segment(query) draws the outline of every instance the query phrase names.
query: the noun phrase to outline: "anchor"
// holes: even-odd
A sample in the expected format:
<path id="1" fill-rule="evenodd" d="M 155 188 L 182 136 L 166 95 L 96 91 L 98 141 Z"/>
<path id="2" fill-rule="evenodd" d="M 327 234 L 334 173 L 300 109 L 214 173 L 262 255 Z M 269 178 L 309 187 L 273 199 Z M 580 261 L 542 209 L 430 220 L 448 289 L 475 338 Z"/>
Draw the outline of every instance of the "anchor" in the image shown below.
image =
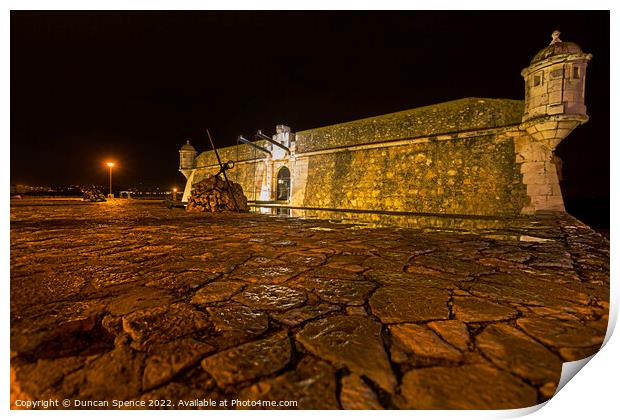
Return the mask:
<path id="1" fill-rule="evenodd" d="M 207 134 L 213 150 L 216 156 L 220 169 L 216 176 L 223 175 L 226 182 L 226 188 L 229 189 L 230 183 L 226 174 L 226 170 L 234 168 L 234 162 L 229 160 L 226 164 L 222 164 L 218 151 L 208 129 L 206 129 Z M 230 190 L 230 194 L 233 200 L 235 206 L 235 210 L 239 212 L 239 206 L 233 193 Z"/>
<path id="2" fill-rule="evenodd" d="M 220 168 L 216 175 L 216 177 L 222 174 L 226 182 L 225 187 L 227 189 L 229 189 L 230 183 L 226 174 L 226 171 L 234 168 L 235 164 L 234 161 L 230 160 L 226 163 L 222 163 L 217 149 L 214 142 L 208 129 L 206 130 L 210 143 L 215 154 Z M 167 199 L 165 202 L 167 209 L 178 208 L 183 208 L 186 206 L 179 201 L 176 201 Z M 230 196 L 232 197 L 235 206 L 235 210 L 239 211 L 239 206 L 233 193 L 231 192 Z"/>
<path id="3" fill-rule="evenodd" d="M 230 169 L 233 169 L 235 165 L 234 162 L 235 161 L 230 160 L 221 166 L 220 170 L 217 172 L 216 176 L 218 176 L 221 174 L 223 175 L 225 172 L 226 171 Z"/>

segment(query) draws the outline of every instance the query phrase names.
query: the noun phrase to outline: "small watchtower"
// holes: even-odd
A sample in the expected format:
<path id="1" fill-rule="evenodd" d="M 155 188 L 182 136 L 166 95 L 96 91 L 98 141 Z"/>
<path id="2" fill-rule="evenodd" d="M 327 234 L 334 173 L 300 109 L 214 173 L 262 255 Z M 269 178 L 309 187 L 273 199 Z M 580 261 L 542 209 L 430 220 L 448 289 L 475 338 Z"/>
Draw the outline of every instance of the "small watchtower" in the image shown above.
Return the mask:
<path id="1" fill-rule="evenodd" d="M 190 175 L 195 168 L 195 160 L 197 153 L 196 149 L 192 146 L 188 140 L 185 145 L 182 146 L 179 151 L 180 157 L 180 163 L 179 170 L 187 179 Z"/>
<path id="2" fill-rule="evenodd" d="M 525 108 L 521 126 L 531 136 L 551 151 L 573 130 L 578 126 L 588 121 L 584 101 L 586 68 L 593 55 L 583 52 L 576 43 L 560 41 L 560 32 L 556 30 L 552 35 L 552 41 L 548 46 L 537 53 L 528 67 L 522 70 L 521 74 L 524 78 L 525 84 Z"/>

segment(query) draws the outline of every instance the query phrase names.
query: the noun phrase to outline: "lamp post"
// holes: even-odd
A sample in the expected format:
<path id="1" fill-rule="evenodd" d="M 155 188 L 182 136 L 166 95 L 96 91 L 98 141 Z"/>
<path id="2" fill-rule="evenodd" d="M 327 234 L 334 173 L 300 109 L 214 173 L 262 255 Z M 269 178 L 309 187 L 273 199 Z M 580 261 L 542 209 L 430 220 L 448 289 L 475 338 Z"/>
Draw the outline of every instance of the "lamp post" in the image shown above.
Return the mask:
<path id="1" fill-rule="evenodd" d="M 109 193 L 108 198 L 113 198 L 112 185 L 112 168 L 116 165 L 112 162 L 107 162 L 107 166 L 109 167 Z"/>
<path id="2" fill-rule="evenodd" d="M 177 188 L 173 188 L 173 201 L 176 201 L 177 195 Z"/>

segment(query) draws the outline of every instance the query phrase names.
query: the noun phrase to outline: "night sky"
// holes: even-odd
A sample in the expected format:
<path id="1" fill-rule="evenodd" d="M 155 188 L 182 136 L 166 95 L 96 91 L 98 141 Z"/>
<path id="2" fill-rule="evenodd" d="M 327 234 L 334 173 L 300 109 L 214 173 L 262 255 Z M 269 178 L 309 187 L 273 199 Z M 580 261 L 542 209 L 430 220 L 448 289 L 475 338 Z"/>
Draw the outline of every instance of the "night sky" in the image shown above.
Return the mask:
<path id="1" fill-rule="evenodd" d="M 115 183 L 128 187 L 141 183 L 168 188 L 185 184 L 178 170 L 178 149 L 188 138 L 200 152 L 209 148 L 204 128 L 209 128 L 219 146 L 233 145 L 238 134 L 252 135 L 259 128 L 272 135 L 276 124 L 286 124 L 296 131 L 467 97 L 523 98 L 524 90 L 521 72 L 538 50 L 549 44 L 551 31 L 559 28 L 562 40 L 575 42 L 594 56 L 587 70 L 586 103 L 591 120 L 574 131 L 556 150 L 564 162 L 563 192 L 566 198 L 609 198 L 609 12 L 353 12 L 15 12 L 11 12 L 11 182 L 35 185 L 93 183 L 107 184 L 106 159 L 116 160 Z"/>

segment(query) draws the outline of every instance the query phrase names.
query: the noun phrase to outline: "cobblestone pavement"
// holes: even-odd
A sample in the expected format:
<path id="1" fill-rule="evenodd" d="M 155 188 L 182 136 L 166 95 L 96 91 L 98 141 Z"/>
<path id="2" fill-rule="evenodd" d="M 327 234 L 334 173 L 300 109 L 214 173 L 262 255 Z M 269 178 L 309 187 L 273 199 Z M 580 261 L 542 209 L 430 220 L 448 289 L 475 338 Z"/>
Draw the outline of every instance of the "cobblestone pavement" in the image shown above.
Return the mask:
<path id="1" fill-rule="evenodd" d="M 563 363 L 596 353 L 606 332 L 609 296 L 609 242 L 568 215 L 516 220 L 509 228 L 474 235 L 392 228 L 363 229 L 355 225 L 250 214 L 193 214 L 152 203 L 119 201 L 96 203 L 21 200 L 11 203 L 11 365 L 13 398 L 104 400 L 170 400 L 174 409 L 180 401 L 227 400 L 296 401 L 299 409 L 376 408 L 433 409 L 519 408 L 539 403 L 553 396 Z"/>

